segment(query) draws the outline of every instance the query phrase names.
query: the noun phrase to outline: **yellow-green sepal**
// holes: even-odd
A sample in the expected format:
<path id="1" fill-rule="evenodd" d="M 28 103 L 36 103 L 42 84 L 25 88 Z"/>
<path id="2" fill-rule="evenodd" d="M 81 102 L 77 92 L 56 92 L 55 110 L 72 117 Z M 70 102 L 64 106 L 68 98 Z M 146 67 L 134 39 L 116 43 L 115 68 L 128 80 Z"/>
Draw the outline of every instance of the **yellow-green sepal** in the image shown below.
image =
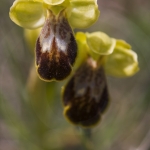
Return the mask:
<path id="1" fill-rule="evenodd" d="M 97 20 L 99 16 L 100 12 L 98 9 L 98 6 L 95 0 L 70 0 L 70 5 L 67 10 L 68 14 L 67 12 L 68 18 L 70 23 L 73 28 L 87 28 L 94 24 Z"/>
<path id="2" fill-rule="evenodd" d="M 95 32 L 91 33 L 86 33 L 87 41 L 87 43 L 91 51 L 95 53 L 95 55 L 108 55 L 112 53 L 116 44 L 116 40 L 111 38 L 106 34 L 102 32 Z"/>
<path id="3" fill-rule="evenodd" d="M 111 75 L 117 77 L 126 77 L 131 76 L 138 72 L 139 69 L 137 55 L 135 52 L 130 49 L 127 49 L 127 47 L 129 48 L 130 46 L 126 44 L 123 47 L 123 43 L 121 47 L 120 45 L 120 39 L 119 42 L 118 40 L 115 48 L 112 54 L 108 55 L 105 65 L 105 70 L 108 75 Z"/>
<path id="4" fill-rule="evenodd" d="M 16 0 L 13 4 L 11 8 L 10 9 L 9 15 L 12 21 L 18 25 L 22 27 L 30 29 L 34 29 L 42 26 L 43 25 L 45 20 L 44 11 L 43 5 L 41 0 Z"/>
<path id="5" fill-rule="evenodd" d="M 132 48 L 130 44 L 129 45 L 126 41 L 119 39 L 117 39 L 116 46 L 116 47 L 120 47 L 125 48 L 129 50 Z"/>

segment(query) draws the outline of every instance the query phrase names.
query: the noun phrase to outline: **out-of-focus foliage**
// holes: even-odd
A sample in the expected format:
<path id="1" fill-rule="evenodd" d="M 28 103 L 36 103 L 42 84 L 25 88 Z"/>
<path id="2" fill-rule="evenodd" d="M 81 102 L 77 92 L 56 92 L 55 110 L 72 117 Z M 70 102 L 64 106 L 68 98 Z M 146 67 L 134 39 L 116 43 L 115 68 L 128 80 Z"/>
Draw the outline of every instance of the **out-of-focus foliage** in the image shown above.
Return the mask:
<path id="1" fill-rule="evenodd" d="M 150 77 L 149 79 L 150 71 L 150 57 L 150 30 L 149 26 L 150 22 L 149 16 L 150 12 L 150 0 L 141 1 L 143 0 L 125 0 L 115 1 L 108 0 L 106 1 L 98 0 L 101 16 L 95 25 L 86 30 L 87 32 L 102 31 L 117 39 L 123 39 L 132 45 L 132 49 L 137 52 L 140 67 L 140 71 L 135 76 L 124 79 L 120 79 L 109 77 L 107 78 L 111 101 L 107 111 L 104 115 L 98 127 L 92 129 L 91 133 L 85 130 L 84 135 L 79 128 L 77 129 L 67 123 L 62 114 L 62 106 L 60 98 L 60 92 L 62 83 L 56 85 L 55 83 L 46 83 L 38 79 L 33 68 L 33 58 L 34 56 L 24 39 L 24 33 L 22 29 L 17 26 L 10 20 L 8 15 L 9 9 L 12 4 L 13 0 L 0 0 L 0 12 L 1 16 L 0 25 L 1 28 L 0 33 L 1 37 L 0 42 L 1 51 L 0 49 L 0 149 L 11 150 L 47 150 L 51 149 L 76 150 L 89 149 L 100 150 L 98 149 L 111 150 L 115 149 L 124 150 L 149 150 L 150 146 L 149 142 L 150 124 Z M 92 139 L 85 139 L 91 134 Z M 81 134 L 86 136 L 84 139 Z"/>

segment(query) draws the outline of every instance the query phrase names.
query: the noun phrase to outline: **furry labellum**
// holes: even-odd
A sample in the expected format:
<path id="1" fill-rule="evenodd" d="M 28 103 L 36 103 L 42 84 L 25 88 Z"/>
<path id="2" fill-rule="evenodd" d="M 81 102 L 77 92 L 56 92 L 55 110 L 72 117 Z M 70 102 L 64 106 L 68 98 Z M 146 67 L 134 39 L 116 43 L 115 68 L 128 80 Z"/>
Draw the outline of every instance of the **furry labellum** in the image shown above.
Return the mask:
<path id="1" fill-rule="evenodd" d="M 56 17 L 51 10 L 47 10 L 47 17 L 45 23 L 37 40 L 36 47 L 36 66 L 39 77 L 43 80 L 47 81 L 58 80 L 62 80 L 64 79 L 71 73 L 72 69 L 72 65 L 74 64 L 77 53 L 77 46 L 75 38 L 72 30 L 67 20 L 65 12 L 64 8 Z"/>
<path id="2" fill-rule="evenodd" d="M 63 93 L 64 114 L 68 120 L 72 123 L 76 125 L 79 125 L 83 127 L 90 127 L 96 124 L 100 121 L 102 113 L 105 111 L 108 105 L 109 101 L 109 97 L 106 80 L 104 70 L 102 66 L 98 66 L 97 62 L 92 59 L 93 58 L 88 58 L 86 62 L 81 65 L 80 67 L 73 76 L 65 87 Z"/>

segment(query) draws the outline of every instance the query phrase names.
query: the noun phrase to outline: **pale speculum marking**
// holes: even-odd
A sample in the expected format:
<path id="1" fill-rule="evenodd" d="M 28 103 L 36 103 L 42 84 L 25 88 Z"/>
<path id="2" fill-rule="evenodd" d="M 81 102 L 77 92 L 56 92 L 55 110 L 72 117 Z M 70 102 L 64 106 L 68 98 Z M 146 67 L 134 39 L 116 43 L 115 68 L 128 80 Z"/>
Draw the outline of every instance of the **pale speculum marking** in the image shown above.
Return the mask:
<path id="1" fill-rule="evenodd" d="M 58 16 L 55 16 L 51 10 L 48 10 L 47 16 L 46 20 L 36 44 L 36 61 L 37 71 L 41 79 L 49 81 L 54 80 L 62 80 L 64 79 L 71 73 L 72 69 L 72 65 L 74 64 L 77 53 L 77 46 L 75 38 L 73 34 L 73 32 L 66 18 L 65 14 L 65 10 L 61 11 Z"/>

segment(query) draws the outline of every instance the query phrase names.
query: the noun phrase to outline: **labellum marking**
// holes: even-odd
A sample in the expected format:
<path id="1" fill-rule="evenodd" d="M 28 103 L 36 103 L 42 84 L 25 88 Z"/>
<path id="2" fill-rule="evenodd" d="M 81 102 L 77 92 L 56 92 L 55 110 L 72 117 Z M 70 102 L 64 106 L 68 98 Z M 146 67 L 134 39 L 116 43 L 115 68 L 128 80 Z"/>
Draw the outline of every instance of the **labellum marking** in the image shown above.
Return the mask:
<path id="1" fill-rule="evenodd" d="M 109 97 L 106 80 L 103 67 L 96 65 L 95 67 L 95 62 L 92 58 L 88 58 L 88 60 L 79 68 L 71 79 L 66 86 L 64 90 L 63 97 L 63 103 L 65 108 L 64 110 L 64 114 L 70 122 L 71 122 L 77 125 L 81 125 L 83 127 L 90 127 L 96 124 L 100 121 L 102 113 L 105 111 L 108 105 L 109 101 Z"/>
<path id="2" fill-rule="evenodd" d="M 73 32 L 66 18 L 65 14 L 65 10 L 61 11 L 58 16 L 55 16 L 51 10 L 48 10 L 47 17 L 44 25 L 41 31 L 39 38 L 37 39 L 36 48 L 36 67 L 40 78 L 47 81 L 56 80 L 62 80 L 64 79 L 71 73 L 72 69 L 72 65 L 74 64 L 77 53 L 77 46 L 75 38 L 73 34 Z"/>

